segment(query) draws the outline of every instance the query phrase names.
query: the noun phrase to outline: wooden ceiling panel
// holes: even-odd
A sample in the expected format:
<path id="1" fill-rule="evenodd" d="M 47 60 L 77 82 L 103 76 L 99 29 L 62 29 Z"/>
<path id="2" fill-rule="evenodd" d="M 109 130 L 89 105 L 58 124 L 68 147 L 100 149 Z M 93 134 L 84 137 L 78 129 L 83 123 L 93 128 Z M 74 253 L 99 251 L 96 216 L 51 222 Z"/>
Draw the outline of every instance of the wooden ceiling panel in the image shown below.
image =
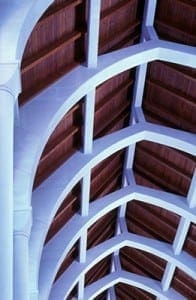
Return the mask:
<path id="1" fill-rule="evenodd" d="M 72 248 L 71 248 L 66 257 L 61 265 L 55 278 L 55 281 L 64 273 L 71 264 L 72 262 L 78 258 L 79 253 L 78 242 L 76 242 Z"/>
<path id="2" fill-rule="evenodd" d="M 46 239 L 45 243 L 46 243 L 69 221 L 74 214 L 79 212 L 80 210 L 80 198 L 81 190 L 80 183 L 78 183 L 67 196 L 59 208 L 50 226 Z"/>
<path id="3" fill-rule="evenodd" d="M 38 186 L 45 179 L 53 172 L 73 154 L 76 150 L 81 149 L 82 145 L 82 137 L 83 115 L 83 100 L 76 105 L 65 115 L 56 128 L 50 137 L 44 149 L 38 165 L 37 171 L 34 184 L 34 188 Z"/>
<path id="4" fill-rule="evenodd" d="M 41 18 L 33 31 L 26 47 L 21 68 L 23 92 L 20 97 L 20 105 L 24 103 L 41 90 L 85 60 L 86 18 L 87 1 L 81 0 L 55 0 Z M 196 70 L 163 62 L 157 61 L 149 64 L 144 94 L 143 108 L 147 121 L 196 133 Z M 137 184 L 186 196 L 189 188 L 196 162 L 195 157 L 171 148 L 144 141 L 137 144 L 134 165 L 134 172 Z M 115 50 L 139 42 L 144 1 L 134 0 L 102 0 L 99 48 L 99 54 Z M 136 70 L 131 70 L 118 75 L 99 86 L 96 91 L 96 100 L 94 126 L 94 139 L 125 127 L 129 124 L 129 116 Z M 83 100 L 66 114 L 51 136 L 42 154 L 36 176 L 34 188 L 42 182 L 49 176 L 76 151 L 82 148 Z M 196 46 L 196 10 L 195 1 L 187 0 L 159 0 L 156 12 L 155 26 L 161 38 Z M 179 216 L 164 209 L 132 200 L 127 206 L 126 217 L 127 226 L 129 231 L 144 236 L 172 243 L 179 223 Z M 122 183 L 122 175 L 124 156 L 124 151 L 120 151 L 102 162 L 92 170 L 90 196 L 92 201 L 120 188 Z M 120 251 L 120 257 L 123 268 L 129 271 L 161 280 L 165 267 L 165 261 L 139 250 L 126 247 Z M 59 209 L 52 223 L 46 239 L 46 243 L 67 223 L 74 214 L 80 210 L 81 193 L 80 182 L 76 187 L 70 192 Z M 115 232 L 117 209 L 103 217 L 88 229 L 88 248 L 93 247 L 113 236 Z M 172 286 L 188 299 L 195 299 L 195 281 L 178 269 L 172 282 Z M 118 284 L 115 288 L 117 299 L 127 300 L 134 299 L 155 299 L 155 297 L 139 289 L 122 284 Z M 109 273 L 111 265 L 111 257 L 107 257 L 88 272 L 86 276 L 86 286 Z M 195 224 L 191 224 L 183 249 L 190 254 L 195 257 L 196 233 Z M 78 259 L 78 243 L 70 251 L 64 261 L 57 275 L 56 279 L 62 274 L 73 261 Z M 71 293 L 68 299 L 77 294 L 77 287 Z M 106 292 L 95 299 L 106 299 Z"/>
<path id="5" fill-rule="evenodd" d="M 195 34 L 196 30 L 196 8 L 195 1 L 190 0 L 175 0 L 177 1 L 169 0 L 161 0 L 157 2 L 157 7 L 155 21 L 155 26 L 157 30 L 160 37 L 164 39 L 182 43 L 194 46 L 196 45 L 196 38 Z"/>
<path id="6" fill-rule="evenodd" d="M 126 271 L 152 278 L 153 279 L 161 280 L 166 266 L 166 261 L 158 257 L 143 251 L 136 249 L 128 247 L 125 247 L 121 249 L 120 254 L 120 259 L 122 266 L 122 268 Z"/>
<path id="7" fill-rule="evenodd" d="M 137 299 L 144 300 L 154 300 L 157 298 L 151 294 L 146 292 L 143 290 L 131 286 L 124 284 L 120 283 L 115 286 L 116 295 L 116 299 L 119 300 L 139 300 Z"/>
<path id="8" fill-rule="evenodd" d="M 192 223 L 191 223 L 187 237 L 184 244 L 183 250 L 187 251 L 188 253 L 194 257 L 196 257 L 196 224 Z"/>
<path id="9" fill-rule="evenodd" d="M 195 72 L 190 68 L 189 76 L 187 76 L 188 68 L 177 67 L 177 65 L 160 62 L 154 62 L 149 64 L 144 96 L 143 108 L 147 120 L 157 123 L 191 132 L 196 132 L 196 89 Z"/>
<path id="10" fill-rule="evenodd" d="M 124 151 L 119 151 L 113 155 L 103 161 L 93 168 L 92 173 L 91 180 L 90 197 L 90 201 L 94 201 L 94 200 L 104 196 L 109 193 L 114 191 L 120 188 L 121 187 L 122 177 L 123 161 L 124 155 Z"/>
<path id="11" fill-rule="evenodd" d="M 196 280 L 195 280 L 186 274 L 182 271 L 177 268 L 175 272 L 175 274 L 171 284 L 172 287 L 181 294 L 187 299 L 189 300 L 193 300 L 196 299 Z"/>
<path id="12" fill-rule="evenodd" d="M 101 218 L 91 226 L 88 230 L 88 236 L 87 249 L 94 247 L 102 242 L 103 242 L 111 238 L 115 235 L 116 228 L 117 210 L 113 210 Z M 104 227 L 104 231 L 103 229 Z"/>
<path id="13" fill-rule="evenodd" d="M 108 80 L 98 87 L 96 93 L 95 113 L 94 126 L 94 138 L 100 137 L 104 135 L 125 127 L 129 125 L 129 118 L 131 103 L 131 98 L 133 87 L 133 81 L 135 74 L 135 70 L 131 70 L 122 73 Z"/>
<path id="14" fill-rule="evenodd" d="M 111 51 L 130 45 L 134 44 L 139 41 L 140 36 L 141 32 L 141 22 L 143 11 L 143 6 L 140 1 L 136 0 L 120 0 L 114 1 L 106 0 L 102 0 L 101 16 L 100 27 L 99 54 L 105 53 Z"/>
<path id="15" fill-rule="evenodd" d="M 85 286 L 86 286 L 109 274 L 110 273 L 111 263 L 111 256 L 108 256 L 102 260 L 86 273 L 85 280 Z"/>
<path id="16" fill-rule="evenodd" d="M 146 204 L 142 204 L 141 202 L 137 201 L 131 201 L 127 206 L 126 218 L 127 222 L 127 227 L 129 231 L 133 233 L 169 243 L 172 243 L 174 240 L 177 227 L 179 223 L 179 216 L 164 209 L 154 206 Z"/>
<path id="17" fill-rule="evenodd" d="M 77 284 L 72 290 L 66 300 L 74 300 L 75 298 L 76 296 L 77 298 L 77 291 L 78 289 Z"/>
<path id="18" fill-rule="evenodd" d="M 137 144 L 135 156 L 134 167 L 135 175 L 139 174 L 143 177 L 149 179 L 149 182 L 155 183 L 158 188 L 170 192 L 186 196 L 187 195 L 193 173 L 196 166 L 196 160 L 194 156 L 188 155 L 182 152 L 169 147 L 154 143 L 144 141 Z M 140 184 L 140 179 L 136 176 L 138 184 Z"/>
<path id="19" fill-rule="evenodd" d="M 61 76 L 69 71 L 80 63 L 80 61 L 84 61 L 84 35 L 86 31 L 85 8 L 85 1 L 71 0 L 73 1 L 55 1 L 40 19 L 34 29 L 28 41 L 24 54 L 21 68 L 22 78 L 22 93 L 19 100 L 20 104 L 23 104 L 27 101 L 34 95 L 49 85 Z M 78 46 L 80 46 L 80 51 L 78 51 Z"/>

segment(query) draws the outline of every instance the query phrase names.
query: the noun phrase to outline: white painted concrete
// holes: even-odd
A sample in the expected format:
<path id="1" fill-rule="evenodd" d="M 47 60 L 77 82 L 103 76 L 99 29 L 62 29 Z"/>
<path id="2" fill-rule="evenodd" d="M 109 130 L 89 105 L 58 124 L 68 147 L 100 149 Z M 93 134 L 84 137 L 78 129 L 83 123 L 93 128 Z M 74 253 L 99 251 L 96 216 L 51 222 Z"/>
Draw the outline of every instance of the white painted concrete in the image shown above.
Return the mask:
<path id="1" fill-rule="evenodd" d="M 182 251 L 183 242 L 187 235 L 190 222 L 196 223 L 195 198 L 195 174 L 186 200 L 181 197 L 136 186 L 131 168 L 134 157 L 135 143 L 144 139 L 170 146 L 193 155 L 196 155 L 196 142 L 193 134 L 146 123 L 141 110 L 147 63 L 158 59 L 196 68 L 195 48 L 159 40 L 153 26 L 156 4 L 156 0 L 146 0 L 142 30 L 143 36 L 140 44 L 98 57 L 100 0 L 89 0 L 89 18 L 87 67 L 81 66 L 60 79 L 21 108 L 18 115 L 17 97 L 21 89 L 19 72 L 22 57 L 27 40 L 36 23 L 42 14 L 53 1 L 19 0 L 12 0 L 8 2 L 1 0 L 0 5 L 0 96 L 1 100 L 0 121 L 0 140 L 3 141 L 0 150 L 1 171 L 0 176 L 0 194 L 2 199 L 0 207 L 3 212 L 0 219 L 1 228 L 6 228 L 0 232 L 1 251 L 0 260 L 5 275 L 0 278 L 1 298 L 8 300 L 12 300 L 13 296 L 12 284 L 14 279 L 15 299 L 47 300 L 52 288 L 51 299 L 63 299 L 70 290 L 74 283 L 79 284 L 79 298 L 92 297 L 99 294 L 103 288 L 110 288 L 114 283 L 122 282 L 136 286 L 151 292 L 161 299 L 182 299 L 169 287 L 176 266 L 195 278 L 195 274 L 191 267 L 196 263 Z M 172 248 L 164 243 L 159 243 L 127 235 L 125 230 L 121 234 L 89 251 L 86 251 L 86 236 L 88 227 L 110 210 L 121 206 L 120 219 L 124 217 L 126 202 L 136 199 L 175 211 L 182 217 Z M 138 67 L 134 96 L 133 115 L 129 127 L 96 141 L 92 139 L 93 131 L 95 90 L 97 86 L 112 77 L 137 65 Z M 84 145 L 83 152 L 77 153 L 32 193 L 32 187 L 37 166 L 44 147 L 54 129 L 66 112 L 85 96 L 86 98 Z M 84 277 L 87 270 L 102 258 L 119 250 L 124 245 L 138 247 L 164 258 L 168 263 L 162 283 L 145 280 L 134 275 L 122 273 L 113 273 L 106 278 L 84 289 Z M 127 164 L 124 170 L 125 185 L 130 185 L 89 205 L 90 170 L 104 159 L 119 150 L 131 146 L 131 150 L 127 155 Z M 48 229 L 59 206 L 66 195 L 82 179 L 83 194 L 81 215 L 75 215 L 61 231 L 43 248 L 43 244 Z M 80 253 L 80 262 L 74 262 L 71 267 L 75 274 L 67 272 L 52 287 L 52 283 L 60 264 L 74 243 L 80 239 L 81 244 Z M 13 264 L 13 233 L 14 235 L 14 275 L 12 270 Z M 15 111 L 15 146 L 13 136 L 14 122 Z M 47 207 L 43 202 L 44 197 L 48 198 Z M 62 237 L 66 231 L 66 239 L 63 244 Z M 33 220 L 31 213 L 31 198 L 33 210 Z M 65 277 L 66 285 L 61 286 Z M 121 219 L 121 229 L 123 229 L 123 219 Z M 44 116 L 39 112 L 46 111 Z M 78 279 L 73 278 L 77 273 Z M 55 102 L 50 100 L 55 97 Z M 38 290 L 38 279 L 40 294 Z"/>

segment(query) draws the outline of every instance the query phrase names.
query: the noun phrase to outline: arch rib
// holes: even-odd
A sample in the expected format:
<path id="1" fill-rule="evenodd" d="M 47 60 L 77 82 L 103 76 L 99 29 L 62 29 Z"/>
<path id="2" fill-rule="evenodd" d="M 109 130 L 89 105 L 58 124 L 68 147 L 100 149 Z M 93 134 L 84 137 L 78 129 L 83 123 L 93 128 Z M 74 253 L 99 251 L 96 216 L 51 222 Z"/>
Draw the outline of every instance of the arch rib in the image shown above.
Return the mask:
<path id="1" fill-rule="evenodd" d="M 19 203 L 20 198 L 29 205 L 30 201 L 33 182 L 37 165 L 44 147 L 50 135 L 62 117 L 64 113 L 83 97 L 88 91 L 87 86 L 91 79 L 94 87 L 105 80 L 127 69 L 140 64 L 158 59 L 180 64 L 183 61 L 186 66 L 196 67 L 196 58 L 194 53 L 195 49 L 192 47 L 161 41 L 149 41 L 149 42 L 131 47 L 132 55 L 127 48 L 124 52 L 118 51 L 107 56 L 100 56 L 99 64 L 94 74 L 90 74 L 89 69 L 86 72 L 88 80 L 83 82 L 82 89 L 78 88 L 76 93 L 68 91 L 69 96 L 67 102 L 63 98 L 50 106 L 51 109 L 48 114 L 46 120 L 41 120 L 42 116 L 39 114 L 37 115 L 38 125 L 36 129 L 26 126 L 32 122 L 28 122 L 28 112 L 34 109 L 38 112 L 43 104 L 43 98 L 39 98 L 40 102 L 38 101 L 31 106 L 27 105 L 21 110 L 22 119 L 24 130 L 18 130 L 18 135 L 16 139 L 20 143 L 21 138 L 20 134 L 24 134 L 23 138 L 27 139 L 28 143 L 24 148 L 17 144 L 17 149 L 15 159 L 16 164 L 17 180 L 15 187 L 15 195 L 20 187 L 20 183 L 24 178 L 25 195 L 21 195 L 19 190 L 18 198 L 16 196 L 16 207 Z M 3 29 L 5 33 L 12 32 L 14 39 L 10 38 L 6 44 L 9 48 L 9 52 L 4 51 L 5 55 L 3 57 L 11 61 L 16 60 L 21 61 L 25 45 L 31 31 L 42 14 L 53 1 L 52 0 L 40 1 L 29 0 L 25 5 L 25 1 L 21 1 L 17 4 L 19 9 L 13 6 L 8 7 L 7 12 L 22 11 L 22 18 L 18 18 L 16 29 L 18 34 L 13 34 L 14 30 L 10 30 L 10 26 L 13 27 L 12 22 L 5 23 Z M 178 149 L 189 152 L 187 144 L 183 137 L 183 143 L 177 146 Z M 143 134 L 151 140 L 151 136 L 156 135 L 154 132 L 143 132 Z M 52 209 L 50 212 L 53 216 L 56 206 L 51 204 Z M 195 154 L 195 147 L 193 142 L 190 152 Z M 169 140 L 175 144 L 176 139 L 172 136 Z M 40 219 L 40 222 L 49 222 L 49 219 Z M 110 65 L 104 65 L 104 60 L 109 59 L 108 61 Z M 27 161 L 25 153 L 31 153 Z M 150 49 L 143 49 L 146 45 Z M 42 131 L 38 131 L 39 124 Z M 163 137 L 163 143 L 166 144 L 166 142 Z M 134 65 L 134 60 L 138 63 Z M 51 101 L 46 100 L 47 104 Z M 120 53 L 121 57 L 117 57 Z M 81 73 L 80 76 L 83 76 L 82 71 Z M 55 93 L 49 96 L 54 96 Z M 30 137 L 30 142 L 27 138 Z M 155 139 L 152 136 L 152 141 Z M 43 228 L 46 225 L 43 223 Z M 35 121 L 31 124 L 36 123 Z M 67 81 L 67 76 L 65 82 Z M 61 186 L 59 192 L 61 191 Z"/>
<path id="2" fill-rule="evenodd" d="M 102 160 L 119 150 L 131 144 L 144 139 L 149 134 L 150 141 L 157 141 L 163 144 L 166 139 L 170 146 L 177 144 L 180 149 L 186 151 L 195 151 L 196 146 L 193 144 L 194 136 L 191 134 L 183 134 L 177 130 L 169 129 L 161 126 L 142 123 L 143 124 L 137 124 L 114 133 L 108 136 L 97 140 L 94 144 L 94 150 L 92 155 L 84 155 L 79 152 L 75 155 L 65 164 L 61 167 L 40 186 L 35 191 L 33 194 L 33 202 L 34 222 L 32 230 L 33 233 L 30 240 L 30 246 L 31 256 L 33 263 L 31 263 L 33 270 L 31 274 L 37 278 L 40 259 L 45 237 L 53 217 L 54 217 L 57 210 L 67 194 L 82 177 L 86 170 L 91 169 Z M 43 199 L 47 199 L 47 207 Z M 71 168 L 72 164 L 78 167 Z M 142 129 L 146 128 L 145 133 Z M 51 182 L 55 183 L 52 186 Z M 165 140 L 163 137 L 165 134 Z"/>
<path id="3" fill-rule="evenodd" d="M 139 275 L 131 273 L 122 270 L 119 272 L 114 272 L 93 283 L 85 288 L 84 297 L 84 299 L 92 300 L 106 290 L 111 287 L 119 283 L 122 283 L 139 288 L 158 297 L 159 297 L 164 300 L 168 300 L 175 299 L 181 300 L 185 299 L 184 297 L 171 288 L 166 292 L 165 292 L 161 289 L 161 285 L 159 281 Z"/>
<path id="4" fill-rule="evenodd" d="M 64 115 L 83 97 L 93 88 L 94 88 L 108 79 L 122 72 L 141 64 L 160 59 L 167 61 L 171 61 L 174 63 L 183 63 L 188 66 L 196 66 L 196 59 L 194 55 L 194 47 L 188 46 L 181 47 L 181 45 L 169 42 L 167 44 L 161 41 L 147 41 L 147 42 L 139 44 L 107 54 L 101 55 L 98 59 L 98 67 L 94 69 L 89 69 L 83 66 L 81 66 L 60 79 L 44 91 L 34 98 L 34 101 L 30 101 L 20 109 L 20 123 L 21 127 L 16 130 L 16 141 L 20 141 L 22 136 L 24 140 L 28 141 L 23 148 L 19 143 L 16 143 L 15 160 L 16 164 L 15 169 L 18 173 L 15 183 L 15 190 L 19 186 L 21 181 L 27 186 L 27 198 L 30 203 L 32 187 L 37 166 L 42 152 L 51 134 Z M 27 161 L 24 152 L 29 154 Z M 44 118 L 43 117 L 42 111 L 45 111 Z M 54 97 L 56 101 L 51 101 Z"/>
<path id="5" fill-rule="evenodd" d="M 72 264 L 55 283 L 52 288 L 51 293 L 50 299 L 60 300 L 61 299 L 66 299 L 72 289 L 78 281 L 80 276 L 87 273 L 91 268 L 103 259 L 109 255 L 122 248 L 126 246 L 135 248 L 152 254 L 158 256 L 167 261 L 171 262 L 188 274 L 196 279 L 196 272 L 192 270 L 196 270 L 196 263 L 195 259 L 191 256 L 184 252 L 177 256 L 174 255 L 172 248 L 172 246 L 166 243 L 155 240 L 150 239 L 130 233 L 124 233 L 110 239 L 87 251 L 87 258 L 85 263 L 81 264 L 76 261 L 75 260 Z M 45 286 L 42 292 L 41 290 L 40 293 L 41 299 L 47 299 L 43 293 L 47 290 Z M 47 262 L 45 266 L 47 269 Z"/>
<path id="6" fill-rule="evenodd" d="M 79 238 L 83 230 L 87 230 L 95 222 L 101 217 L 117 207 L 130 201 L 137 200 L 164 208 L 167 207 L 167 209 L 185 217 L 195 222 L 196 220 L 196 216 L 192 210 L 188 206 L 184 197 L 160 191 L 158 191 L 148 188 L 140 186 L 136 186 L 132 187 L 128 186 L 125 188 L 99 199 L 91 204 L 90 205 L 90 213 L 88 217 L 84 218 L 79 215 L 75 215 L 48 244 L 44 247 L 40 271 L 40 289 L 48 284 L 49 287 L 51 287 L 57 272 L 61 264 L 69 251 Z M 44 266 L 46 261 L 50 272 Z M 65 235 L 67 241 L 65 243 Z M 55 246 L 58 245 L 58 248 Z"/>

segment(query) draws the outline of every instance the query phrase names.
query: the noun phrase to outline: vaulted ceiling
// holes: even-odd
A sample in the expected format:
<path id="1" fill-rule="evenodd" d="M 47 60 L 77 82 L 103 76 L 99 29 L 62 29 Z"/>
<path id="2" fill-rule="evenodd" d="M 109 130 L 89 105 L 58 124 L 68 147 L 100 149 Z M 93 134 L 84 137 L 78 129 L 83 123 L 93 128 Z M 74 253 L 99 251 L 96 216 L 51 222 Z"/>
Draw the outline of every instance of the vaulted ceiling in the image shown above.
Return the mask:
<path id="1" fill-rule="evenodd" d="M 86 0 L 55 0 L 39 20 L 28 41 L 24 54 L 21 68 L 22 82 L 22 92 L 19 100 L 21 110 L 36 100 L 36 96 L 50 86 L 59 78 L 68 74 L 82 64 L 85 65 L 87 57 L 87 36 L 88 6 Z M 196 70 L 189 67 L 161 61 L 156 61 L 148 63 L 142 106 L 146 120 L 154 124 L 158 124 L 192 133 L 196 133 Z M 195 156 L 173 148 L 148 141 L 141 141 L 136 144 L 133 166 L 134 177 L 137 184 L 146 187 L 163 192 L 173 193 L 183 197 L 187 196 L 196 164 Z M 96 87 L 93 139 L 97 139 L 127 127 L 129 123 L 136 72 L 136 67 L 108 80 Z M 34 183 L 34 193 L 38 190 L 59 167 L 68 163 L 71 157 L 83 148 L 85 99 L 83 98 L 66 113 L 51 135 L 40 159 Z M 101 6 L 99 40 L 99 55 L 136 44 L 140 41 L 144 6 L 144 1 L 136 0 L 101 0 Z M 124 220 L 128 232 L 163 242 L 167 242 L 170 246 L 174 242 L 181 216 L 171 210 L 137 200 L 127 202 Z M 196 2 L 189 0 L 158 0 L 156 9 L 154 25 L 159 38 L 192 46 L 196 46 Z M 120 150 L 101 162 L 92 169 L 90 181 L 90 203 L 122 188 L 123 184 L 123 172 L 126 150 Z M 119 252 L 119 260 L 123 270 L 161 281 L 166 270 L 167 260 L 133 247 L 124 246 Z M 82 185 L 80 180 L 70 191 L 59 208 L 50 226 L 45 243 L 45 248 L 71 220 L 75 215 L 80 213 L 81 205 Z M 87 250 L 91 249 L 115 236 L 118 226 L 119 209 L 115 208 L 101 218 L 88 228 L 87 237 Z M 196 299 L 196 282 L 191 276 L 184 272 L 180 268 L 176 268 L 169 285 L 186 299 Z M 116 299 L 155 299 L 155 296 L 141 289 L 124 284 L 119 282 L 113 289 L 116 295 Z M 88 271 L 85 277 L 85 287 L 110 273 L 113 259 L 113 255 L 109 255 Z M 79 256 L 80 244 L 78 240 L 66 256 L 57 273 L 55 280 L 57 282 Z M 183 246 L 183 250 L 195 259 L 196 255 L 196 226 L 193 221 L 189 227 Z M 77 297 L 77 285 L 68 298 Z M 106 299 L 107 291 L 99 295 L 95 299 Z M 48 198 L 43 200 L 47 204 Z"/>

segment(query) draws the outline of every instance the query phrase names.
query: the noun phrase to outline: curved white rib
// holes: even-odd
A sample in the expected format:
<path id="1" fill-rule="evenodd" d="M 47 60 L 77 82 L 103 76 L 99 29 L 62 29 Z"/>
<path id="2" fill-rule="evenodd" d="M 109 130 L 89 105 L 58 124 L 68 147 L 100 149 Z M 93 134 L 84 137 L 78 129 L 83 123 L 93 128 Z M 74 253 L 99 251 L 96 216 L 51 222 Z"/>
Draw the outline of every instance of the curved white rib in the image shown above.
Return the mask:
<path id="1" fill-rule="evenodd" d="M 97 296 L 111 287 L 119 283 L 123 283 L 132 286 L 136 287 L 154 295 L 164 300 L 168 300 L 175 299 L 181 300 L 185 299 L 184 297 L 171 288 L 167 291 L 166 292 L 162 290 L 160 282 L 156 280 L 146 277 L 132 273 L 121 270 L 122 271 L 114 272 L 93 283 L 87 286 L 84 291 L 84 299 L 93 300 Z M 52 300 L 52 296 L 51 299 Z"/>
<path id="2" fill-rule="evenodd" d="M 128 187 L 125 188 L 99 199 L 96 201 L 90 204 L 90 209 L 89 216 L 85 218 L 79 215 L 75 215 L 56 235 L 50 242 L 49 244 L 44 247 L 42 259 L 40 267 L 40 290 L 48 285 L 48 289 L 50 289 L 59 268 L 67 254 L 72 247 L 79 238 L 84 229 L 87 230 L 95 222 L 104 215 L 115 208 L 132 200 L 137 200 L 154 205 L 164 208 L 167 207 L 167 209 L 180 215 L 190 219 L 194 222 L 196 221 L 196 214 L 188 206 L 186 202 L 186 198 L 172 194 L 140 186 Z M 45 266 L 47 261 L 47 269 Z"/>
<path id="3" fill-rule="evenodd" d="M 21 124 L 23 128 L 17 131 L 16 139 L 15 172 L 16 177 L 15 186 L 15 196 L 17 208 L 24 206 L 24 203 L 29 206 L 31 196 L 32 186 L 38 162 L 44 147 L 50 135 L 64 114 L 88 92 L 89 86 L 96 86 L 107 79 L 119 73 L 132 67 L 152 60 L 159 59 L 181 64 L 182 62 L 186 65 L 192 67 L 196 66 L 196 59 L 193 47 L 183 46 L 177 44 L 160 41 L 155 43 L 151 41 L 142 45 L 133 46 L 122 51 L 118 51 L 111 55 L 104 56 L 100 57 L 98 68 L 94 71 L 80 67 L 75 71 L 59 80 L 60 84 L 54 85 L 38 96 L 33 102 L 26 105 L 21 109 Z M 14 12 L 21 13 L 14 16 L 16 21 L 13 27 L 13 18 L 7 18 L 7 23 L 4 22 L 3 33 L 3 39 L 7 42 L 1 44 L 10 51 L 4 51 L 0 59 L 7 62 L 15 60 L 21 61 L 25 45 L 31 31 L 42 14 L 53 1 L 51 0 L 40 1 L 36 0 L 22 1 L 11 1 L 5 12 L 12 15 Z M 76 81 L 84 76 L 84 80 L 81 83 L 81 89 L 78 87 L 79 83 L 71 85 L 65 93 L 64 86 L 70 82 L 66 80 L 74 74 L 79 76 Z M 39 223 L 43 232 L 49 227 L 49 218 L 43 219 L 41 218 Z M 40 248 L 40 240 L 36 241 L 36 236 L 32 243 L 34 249 L 42 250 L 42 245 Z M 40 113 L 44 107 L 50 107 L 45 120 Z M 153 132 L 148 132 L 148 138 L 153 140 L 161 136 Z M 184 146 L 178 141 L 178 149 L 182 150 L 187 147 L 187 143 L 184 139 Z M 175 144 L 178 140 L 171 136 L 168 144 L 171 142 Z M 52 210 L 48 213 L 54 214 L 56 206 L 51 203 Z M 35 259 L 35 264 L 39 263 L 39 255 L 35 256 L 31 259 Z M 193 144 L 190 153 L 194 153 L 195 149 Z M 23 182 L 23 190 L 20 189 L 21 182 Z M 40 217 L 35 215 L 38 211 L 34 211 L 34 217 Z M 55 101 L 51 102 L 52 97 L 55 97 Z M 61 190 L 61 185 L 59 189 L 57 195 Z M 56 199 L 58 204 L 60 199 Z M 106 59 L 109 63 L 105 64 Z M 6 34 L 11 32 L 12 35 Z M 35 128 L 31 127 L 32 123 Z M 142 132 L 146 136 L 146 132 Z M 34 230 L 33 234 L 37 233 Z M 46 222 L 47 224 L 41 223 Z"/>
<path id="4" fill-rule="evenodd" d="M 149 41 L 144 43 L 136 45 L 107 54 L 100 56 L 98 60 L 98 67 L 94 69 L 89 69 L 85 67 L 81 66 L 60 79 L 20 109 L 20 122 L 21 128 L 16 131 L 16 141 L 15 162 L 16 162 L 15 169 L 17 174 L 15 184 L 15 193 L 18 194 L 18 190 L 22 181 L 26 187 L 26 193 L 25 198 L 27 198 L 29 204 L 35 174 L 40 157 L 46 143 L 55 128 L 65 114 L 84 96 L 91 90 L 108 79 L 122 72 L 141 64 L 163 58 L 166 61 L 170 61 L 171 57 L 170 53 L 172 53 L 172 61 L 177 63 L 181 60 L 185 65 L 190 66 L 196 65 L 194 54 L 194 47 L 186 46 L 182 49 L 180 45 L 173 43 L 168 43 L 168 49 L 165 48 L 167 44 L 160 41 Z M 15 199 L 20 203 L 21 196 Z M 40 112 L 45 111 L 44 115 Z M 20 145 L 21 140 L 24 142 Z"/>
<path id="5" fill-rule="evenodd" d="M 32 269 L 31 274 L 37 279 L 39 265 L 43 244 L 51 222 L 57 210 L 68 193 L 83 176 L 87 170 L 91 169 L 101 161 L 119 150 L 131 144 L 144 139 L 148 140 L 148 136 L 151 141 L 162 143 L 168 142 L 169 145 L 174 147 L 179 145 L 180 149 L 190 153 L 195 152 L 194 137 L 192 134 L 179 132 L 180 131 L 146 123 L 142 123 L 129 127 L 97 140 L 94 145 L 94 151 L 92 155 L 84 155 L 79 152 L 63 165 L 39 187 L 35 191 L 33 194 L 33 199 L 32 203 L 33 207 L 34 220 L 30 242 L 30 256 L 32 261 L 31 266 Z M 47 199 L 47 206 L 44 200 Z M 145 132 L 141 130 L 145 128 Z"/>
<path id="6" fill-rule="evenodd" d="M 66 299 L 72 289 L 78 281 L 81 275 L 86 273 L 95 265 L 103 259 L 109 255 L 122 248 L 126 246 L 131 247 L 145 251 L 152 254 L 160 257 L 163 259 L 172 263 L 190 275 L 190 274 L 196 278 L 196 272 L 192 271 L 196 269 L 196 263 L 195 259 L 191 256 L 184 252 L 177 256 L 174 255 L 171 245 L 155 240 L 149 239 L 144 237 L 129 233 L 124 233 L 114 237 L 91 249 L 87 251 L 87 258 L 85 263 L 81 264 L 76 261 L 75 260 L 72 264 L 55 283 L 52 288 L 51 293 L 51 299 L 59 300 L 62 299 Z M 45 295 L 47 286 L 43 286 L 43 291 L 40 291 L 40 296 L 43 300 L 47 299 L 48 295 L 46 293 Z M 45 266 L 47 269 L 47 261 Z"/>
<path id="7" fill-rule="evenodd" d="M 6 62 L 10 62 L 17 61 L 21 62 L 24 50 L 28 39 L 32 31 L 42 14 L 46 11 L 48 7 L 54 0 L 46 0 L 42 1 L 36 0 L 24 0 L 16 1 L 10 0 L 12 1 L 4 1 L 2 11 L 3 9 L 3 14 L 1 15 L 0 26 L 0 43 L 2 39 L 2 43 L 0 44 L 5 51 L 1 51 L 0 61 Z"/>

